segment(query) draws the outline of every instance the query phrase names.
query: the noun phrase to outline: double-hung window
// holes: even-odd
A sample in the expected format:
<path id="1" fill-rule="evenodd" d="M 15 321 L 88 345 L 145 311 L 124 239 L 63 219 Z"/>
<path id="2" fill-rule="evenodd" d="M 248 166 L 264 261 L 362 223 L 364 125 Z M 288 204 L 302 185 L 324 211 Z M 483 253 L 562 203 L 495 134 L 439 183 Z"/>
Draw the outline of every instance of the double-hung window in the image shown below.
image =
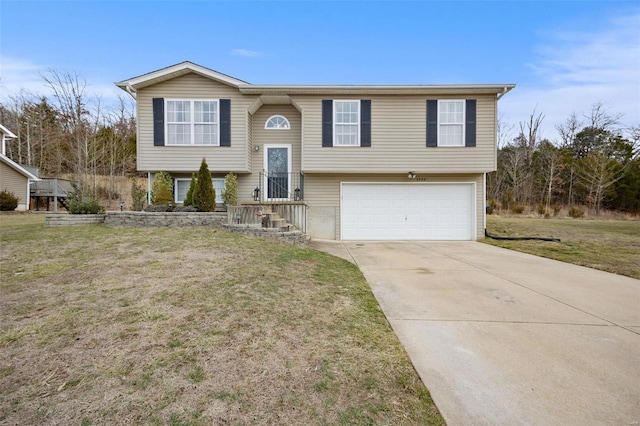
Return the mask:
<path id="1" fill-rule="evenodd" d="M 183 203 L 185 199 L 190 186 L 191 180 L 190 178 L 176 178 L 174 188 L 174 198 L 177 203 Z M 214 187 L 216 195 L 216 204 L 222 204 L 223 200 L 222 195 L 226 189 L 225 182 L 225 178 L 212 178 L 213 187 Z"/>
<path id="2" fill-rule="evenodd" d="M 334 108 L 334 115 L 333 119 L 334 129 L 334 146 L 360 146 L 360 101 L 354 101 L 336 100 L 333 102 Z"/>
<path id="3" fill-rule="evenodd" d="M 465 100 L 438 100 L 438 146 L 465 146 Z"/>
<path id="4" fill-rule="evenodd" d="M 166 123 L 167 145 L 211 145 L 216 146 L 220 145 L 219 130 L 219 100 L 166 100 Z"/>

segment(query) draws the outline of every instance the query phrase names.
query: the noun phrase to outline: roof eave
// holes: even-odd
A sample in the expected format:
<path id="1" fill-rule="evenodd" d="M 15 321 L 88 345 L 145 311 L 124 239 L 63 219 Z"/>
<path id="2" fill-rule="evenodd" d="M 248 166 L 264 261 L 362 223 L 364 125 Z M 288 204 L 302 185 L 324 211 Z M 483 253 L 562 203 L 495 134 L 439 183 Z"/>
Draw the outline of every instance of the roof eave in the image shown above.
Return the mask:
<path id="1" fill-rule="evenodd" d="M 392 86 L 372 85 L 353 86 L 337 85 L 250 85 L 239 87 L 241 93 L 249 95 L 360 95 L 364 94 L 375 95 L 475 95 L 495 95 L 507 93 L 516 86 L 513 84 L 490 84 L 485 85 L 410 85 L 404 86 L 396 85 Z"/>
<path id="2" fill-rule="evenodd" d="M 6 164 L 11 167 L 15 170 L 22 174 L 30 180 L 36 181 L 40 181 L 40 178 L 32 174 L 32 173 L 25 169 L 17 163 L 12 160 L 8 157 L 6 155 L 0 154 L 0 161 L 2 161 Z"/>

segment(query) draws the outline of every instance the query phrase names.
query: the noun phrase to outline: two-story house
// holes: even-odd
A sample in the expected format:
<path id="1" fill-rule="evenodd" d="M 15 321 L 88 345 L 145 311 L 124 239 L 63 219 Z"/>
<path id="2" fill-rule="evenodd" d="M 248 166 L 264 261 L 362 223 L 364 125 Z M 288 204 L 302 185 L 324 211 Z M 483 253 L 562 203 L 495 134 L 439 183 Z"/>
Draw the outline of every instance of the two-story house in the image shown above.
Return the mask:
<path id="1" fill-rule="evenodd" d="M 173 175 L 176 201 L 181 203 L 187 191 L 191 174 L 198 170 L 201 160 L 205 158 L 213 177 L 218 196 L 224 188 L 224 177 L 229 171 L 238 175 L 239 203 L 281 204 L 288 203 L 305 205 L 305 227 L 308 235 L 315 238 L 345 240 L 475 240 L 484 236 L 486 174 L 496 169 L 496 128 L 498 99 L 513 88 L 514 84 L 468 85 L 255 85 L 189 62 L 185 62 L 115 83 L 136 98 L 138 127 L 137 150 L 138 169 L 148 173 L 150 182 L 155 172 L 166 171 Z"/>

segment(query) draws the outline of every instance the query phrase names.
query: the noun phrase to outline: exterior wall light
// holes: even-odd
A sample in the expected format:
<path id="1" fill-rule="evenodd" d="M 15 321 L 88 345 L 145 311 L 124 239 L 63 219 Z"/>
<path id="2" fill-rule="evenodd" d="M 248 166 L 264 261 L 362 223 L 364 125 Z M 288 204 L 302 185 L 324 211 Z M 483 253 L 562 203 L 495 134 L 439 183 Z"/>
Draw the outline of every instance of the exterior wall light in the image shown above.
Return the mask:
<path id="1" fill-rule="evenodd" d="M 410 179 L 415 179 L 416 177 L 416 175 L 411 171 L 409 171 L 407 177 Z"/>
<path id="2" fill-rule="evenodd" d="M 260 145 L 254 145 L 254 149 L 256 152 L 260 151 Z"/>
<path id="3" fill-rule="evenodd" d="M 253 192 L 253 195 L 254 201 L 259 201 L 260 197 L 260 191 L 259 187 L 256 187 Z"/>
<path id="4" fill-rule="evenodd" d="M 301 190 L 300 188 L 296 188 L 294 191 L 294 201 L 300 201 L 301 197 L 300 199 L 301 194 Z"/>

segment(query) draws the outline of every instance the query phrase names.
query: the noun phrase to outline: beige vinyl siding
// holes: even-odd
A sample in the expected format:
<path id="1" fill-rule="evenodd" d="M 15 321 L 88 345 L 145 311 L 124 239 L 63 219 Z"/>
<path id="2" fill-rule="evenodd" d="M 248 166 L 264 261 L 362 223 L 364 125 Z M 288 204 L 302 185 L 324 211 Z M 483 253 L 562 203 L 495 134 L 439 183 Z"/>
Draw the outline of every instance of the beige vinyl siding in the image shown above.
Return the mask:
<path id="1" fill-rule="evenodd" d="M 28 183 L 28 178 L 11 167 L 0 161 L 0 190 L 5 190 L 14 194 L 18 199 L 18 210 L 28 210 L 29 200 L 29 196 L 27 187 Z"/>
<path id="2" fill-rule="evenodd" d="M 305 172 L 324 172 L 329 173 L 344 172 L 365 173 L 369 172 L 384 173 L 396 172 L 403 173 L 410 171 L 421 173 L 484 173 L 495 169 L 495 149 L 496 97 L 492 96 L 441 96 L 437 99 L 477 99 L 477 147 L 426 147 L 426 104 L 427 96 L 363 96 L 362 99 L 371 99 L 371 147 L 322 147 L 322 136 L 321 105 L 323 99 L 348 99 L 344 97 L 318 96 L 294 97 L 295 102 L 303 109 L 305 126 L 302 135 L 304 156 L 302 160 L 302 167 Z"/>
<path id="3" fill-rule="evenodd" d="M 291 145 L 292 165 L 292 172 L 296 173 L 300 173 L 301 155 L 301 117 L 299 112 L 291 105 L 264 105 L 251 117 L 252 127 L 250 131 L 252 136 L 253 146 L 259 146 L 259 151 L 252 150 L 250 153 L 253 173 L 239 181 L 239 201 L 250 201 L 252 192 L 259 183 L 259 177 L 260 173 L 264 168 L 264 159 L 265 145 L 274 144 L 287 144 Z M 264 128 L 267 120 L 274 115 L 282 115 L 290 122 L 291 128 L 288 130 L 281 129 L 273 130 L 268 130 Z"/>
<path id="4" fill-rule="evenodd" d="M 481 240 L 484 236 L 484 187 L 483 174 L 419 175 L 415 181 L 411 182 L 407 179 L 406 173 L 397 175 L 371 174 L 356 174 L 344 175 L 307 173 L 305 177 L 305 202 L 309 205 L 308 216 L 309 220 L 312 224 L 318 211 L 324 217 L 328 208 L 335 208 L 335 239 L 340 240 L 340 182 L 368 182 L 375 183 L 398 182 L 412 184 L 446 182 L 450 183 L 459 182 L 476 182 L 476 220 L 477 238 Z M 308 229 L 309 236 L 313 237 L 314 229 Z"/>
<path id="5" fill-rule="evenodd" d="M 206 158 L 209 168 L 212 172 L 221 171 L 250 172 L 250 167 L 248 159 L 247 108 L 254 100 L 256 96 L 242 96 L 237 89 L 192 73 L 139 90 L 137 96 L 137 112 L 138 128 L 137 151 L 138 171 L 194 171 L 198 169 L 202 158 Z M 231 99 L 231 147 L 205 146 L 165 146 L 157 147 L 153 145 L 153 111 L 152 98 L 177 99 Z"/>

